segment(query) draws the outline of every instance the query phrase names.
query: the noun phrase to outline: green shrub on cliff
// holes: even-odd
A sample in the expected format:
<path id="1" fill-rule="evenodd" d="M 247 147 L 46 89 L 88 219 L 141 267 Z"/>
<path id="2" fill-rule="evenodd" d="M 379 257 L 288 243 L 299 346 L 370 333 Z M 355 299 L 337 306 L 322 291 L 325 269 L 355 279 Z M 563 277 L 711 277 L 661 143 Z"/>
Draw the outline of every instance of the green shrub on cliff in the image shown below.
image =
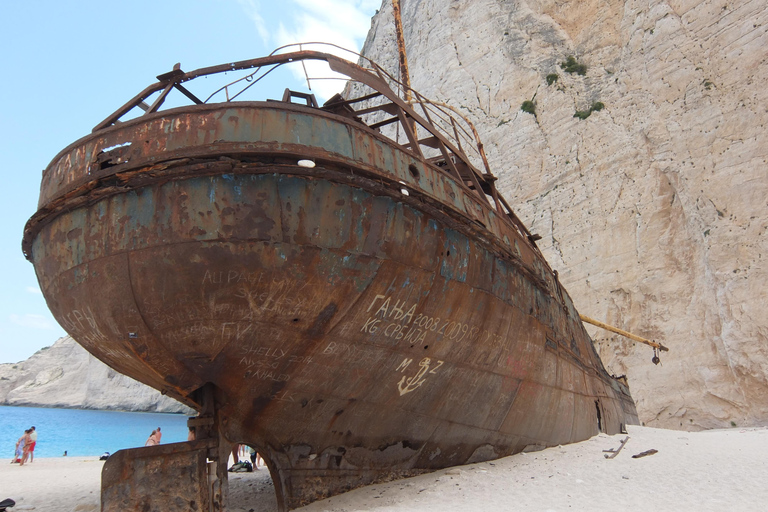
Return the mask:
<path id="1" fill-rule="evenodd" d="M 566 72 L 571 74 L 576 73 L 580 75 L 585 75 L 587 70 L 587 66 L 578 62 L 573 56 L 568 56 L 565 61 L 560 64 L 560 67 Z"/>
<path id="2" fill-rule="evenodd" d="M 521 108 L 522 111 L 527 113 L 532 114 L 535 116 L 536 112 L 535 111 L 535 104 L 533 101 L 527 100 L 522 103 Z"/>

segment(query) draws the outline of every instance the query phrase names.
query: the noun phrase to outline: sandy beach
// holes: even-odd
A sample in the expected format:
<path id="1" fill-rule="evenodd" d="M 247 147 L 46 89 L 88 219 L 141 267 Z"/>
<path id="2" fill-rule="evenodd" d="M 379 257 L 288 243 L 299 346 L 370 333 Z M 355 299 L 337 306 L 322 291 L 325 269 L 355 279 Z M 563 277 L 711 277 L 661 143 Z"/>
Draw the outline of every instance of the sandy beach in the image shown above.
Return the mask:
<path id="1" fill-rule="evenodd" d="M 640 511 L 764 511 L 768 506 L 768 428 L 739 428 L 695 433 L 630 426 L 628 435 L 600 435 L 583 442 L 466 466 L 443 470 L 413 478 L 363 488 L 298 509 L 307 512 L 332 512 L 374 511 L 385 512 L 425 511 L 446 512 L 525 510 L 530 512 L 606 510 Z M 102 464 L 95 456 L 40 459 L 23 467 L 13 464 L 0 464 L 0 499 L 10 497 L 18 501 L 13 511 L 83 512 L 99 510 L 100 473 Z M 230 474 L 231 512 L 274 512 L 276 505 L 272 483 L 265 467 L 252 473 Z M 616 458 L 608 459 L 604 450 L 616 449 L 627 436 L 628 441 Z M 638 459 L 632 456 L 650 450 L 658 451 Z"/>

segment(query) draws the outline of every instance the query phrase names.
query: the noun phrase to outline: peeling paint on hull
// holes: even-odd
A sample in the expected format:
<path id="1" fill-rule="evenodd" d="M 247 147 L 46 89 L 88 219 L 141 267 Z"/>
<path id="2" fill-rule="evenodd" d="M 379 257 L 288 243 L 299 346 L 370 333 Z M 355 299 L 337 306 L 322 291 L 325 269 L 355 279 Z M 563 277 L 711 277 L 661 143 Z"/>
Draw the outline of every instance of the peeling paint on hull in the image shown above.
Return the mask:
<path id="1" fill-rule="evenodd" d="M 510 455 L 526 448 L 582 441 L 602 430 L 615 434 L 638 418 L 627 387 L 607 375 L 570 300 L 530 241 L 448 176 L 366 128 L 334 115 L 293 105 L 253 104 L 237 106 L 197 106 L 118 126 L 82 139 L 62 152 L 45 172 L 39 213 L 28 224 L 24 242 L 52 313 L 72 337 L 108 365 L 195 407 L 193 393 L 208 382 L 216 386 L 222 433 L 229 441 L 253 445 L 267 460 L 282 507 L 290 509 L 371 482 Z M 118 148 L 107 165 L 102 148 L 116 147 L 122 140 L 132 144 Z M 298 158 L 312 158 L 318 165 L 310 170 L 296 165 Z"/>

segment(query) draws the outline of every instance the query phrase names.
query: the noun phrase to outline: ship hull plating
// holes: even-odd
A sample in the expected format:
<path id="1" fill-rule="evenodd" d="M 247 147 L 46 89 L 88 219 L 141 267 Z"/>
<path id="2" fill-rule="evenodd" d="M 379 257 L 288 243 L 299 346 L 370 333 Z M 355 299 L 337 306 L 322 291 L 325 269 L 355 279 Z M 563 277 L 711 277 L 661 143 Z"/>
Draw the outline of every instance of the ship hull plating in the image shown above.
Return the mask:
<path id="1" fill-rule="evenodd" d="M 528 243 L 437 170 L 350 121 L 300 108 L 253 105 L 238 111 L 205 107 L 121 126 L 77 142 L 55 160 L 41 194 L 41 212 L 28 226 L 29 252 L 51 311 L 68 332 L 88 350 L 114 368 L 196 407 L 193 392 L 209 382 L 215 386 L 221 433 L 228 441 L 253 445 L 268 462 L 282 507 L 291 508 L 368 483 L 508 455 L 532 446 L 542 447 L 584 440 L 602 430 L 613 434 L 638 418 L 626 387 L 606 374 L 570 300 Z M 275 133 L 263 134 L 270 116 L 284 116 Z M 318 165 L 311 169 L 295 165 L 298 157 L 312 158 Z M 109 162 L 97 148 L 111 148 L 120 155 Z M 206 126 L 207 133 L 189 127 L 190 118 Z M 118 147 L 123 140 L 135 141 L 129 148 Z"/>

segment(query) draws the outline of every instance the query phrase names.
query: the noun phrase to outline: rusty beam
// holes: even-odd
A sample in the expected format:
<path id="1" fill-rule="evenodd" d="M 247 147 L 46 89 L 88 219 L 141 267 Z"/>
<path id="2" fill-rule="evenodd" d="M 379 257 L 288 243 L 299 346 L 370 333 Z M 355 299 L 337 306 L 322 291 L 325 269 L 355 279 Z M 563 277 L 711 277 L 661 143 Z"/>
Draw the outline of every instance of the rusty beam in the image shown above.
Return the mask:
<path id="1" fill-rule="evenodd" d="M 411 94 L 410 79 L 405 45 L 403 33 L 403 27 L 401 17 L 401 11 L 400 0 L 393 0 L 393 12 L 395 23 L 395 27 L 398 50 L 400 76 L 400 80 L 403 86 L 406 102 L 411 101 Z"/>
<path id="2" fill-rule="evenodd" d="M 668 351 L 668 348 L 660 343 L 653 341 L 647 339 L 610 325 L 591 318 L 580 313 L 580 318 L 582 321 L 620 335 L 641 343 L 645 344 L 662 351 Z"/>

